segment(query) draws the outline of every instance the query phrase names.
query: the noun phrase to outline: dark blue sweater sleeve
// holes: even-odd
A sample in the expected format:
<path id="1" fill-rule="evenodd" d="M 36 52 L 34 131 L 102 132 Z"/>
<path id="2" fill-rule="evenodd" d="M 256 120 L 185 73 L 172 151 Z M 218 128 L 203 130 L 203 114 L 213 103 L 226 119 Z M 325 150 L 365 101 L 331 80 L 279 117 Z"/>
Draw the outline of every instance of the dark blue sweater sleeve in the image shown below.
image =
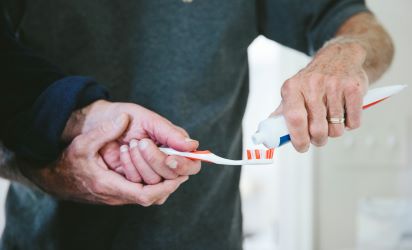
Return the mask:
<path id="1" fill-rule="evenodd" d="M 53 83 L 39 96 L 31 107 L 26 111 L 21 112 L 10 122 L 8 127 L 10 131 L 6 137 L 6 145 L 12 148 L 19 156 L 29 160 L 44 164 L 54 160 L 60 155 L 61 151 L 65 146 L 61 139 L 61 135 L 70 116 L 73 111 L 83 107 L 99 99 L 108 99 L 108 92 L 91 78 L 75 76 L 70 77 L 66 77 Z"/>
<path id="2" fill-rule="evenodd" d="M 60 139 L 61 134 L 70 115 L 73 111 L 87 105 L 96 100 L 107 98 L 108 92 L 91 78 L 75 76 L 67 76 L 57 67 L 33 51 L 22 46 L 8 24 L 6 16 L 0 10 L 0 115 L 1 119 L 0 128 L 0 139 L 8 147 L 14 151 L 21 157 L 41 163 L 46 163 L 55 159 L 59 154 L 63 146 Z"/>
<path id="3" fill-rule="evenodd" d="M 328 40 L 333 38 L 339 28 L 347 19 L 356 14 L 362 12 L 369 12 L 364 0 L 307 0 L 303 1 L 297 0 L 259 0 L 259 25 L 260 33 L 271 39 L 276 41 L 282 44 L 310 55 L 314 54 Z"/>

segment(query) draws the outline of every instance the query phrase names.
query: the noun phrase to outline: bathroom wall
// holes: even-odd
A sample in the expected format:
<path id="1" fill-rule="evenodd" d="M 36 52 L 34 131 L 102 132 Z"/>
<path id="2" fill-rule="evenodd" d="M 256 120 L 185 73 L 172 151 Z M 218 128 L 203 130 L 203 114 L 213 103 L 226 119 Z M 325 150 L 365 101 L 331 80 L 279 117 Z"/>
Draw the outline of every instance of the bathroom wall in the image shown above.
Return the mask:
<path id="1" fill-rule="evenodd" d="M 315 171 L 314 178 L 314 250 L 323 250 L 364 249 L 387 250 L 412 249 L 412 232 L 410 203 L 412 199 L 412 163 L 411 159 L 412 101 L 412 89 L 410 86 L 405 92 L 388 100 L 384 103 L 364 112 L 362 126 L 359 130 L 347 133 L 343 138 L 331 140 L 327 147 L 315 151 L 314 160 Z M 368 4 L 392 35 L 396 46 L 396 54 L 394 63 L 389 71 L 375 86 L 394 84 L 412 84 L 411 68 L 412 50 L 412 34 L 410 26 L 412 25 L 412 0 L 398 0 L 388 1 L 368 0 Z"/>

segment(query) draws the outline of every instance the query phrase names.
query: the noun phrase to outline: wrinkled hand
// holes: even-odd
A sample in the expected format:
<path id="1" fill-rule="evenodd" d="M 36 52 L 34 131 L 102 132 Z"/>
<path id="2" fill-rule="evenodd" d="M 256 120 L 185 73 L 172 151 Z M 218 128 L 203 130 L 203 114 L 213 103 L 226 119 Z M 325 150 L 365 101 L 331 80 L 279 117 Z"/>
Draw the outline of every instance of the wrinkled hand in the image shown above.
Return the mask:
<path id="1" fill-rule="evenodd" d="M 139 183 L 156 184 L 160 182 L 164 179 L 169 180 L 175 179 L 179 176 L 184 176 L 196 174 L 200 171 L 201 167 L 200 161 L 190 160 L 186 158 L 178 156 L 167 156 L 158 149 L 158 145 L 164 145 L 180 151 L 191 151 L 196 150 L 199 145 L 197 141 L 191 139 L 186 131 L 157 114 L 138 105 L 129 103 L 112 103 L 105 101 L 98 101 L 93 104 L 80 111 L 73 114 L 68 124 L 64 133 L 64 139 L 69 140 L 75 134 L 83 133 L 95 127 L 103 120 L 109 119 L 122 113 L 128 114 L 131 118 L 131 123 L 124 135 L 120 140 L 111 142 L 102 148 L 100 152 L 109 168 L 127 177 L 128 180 Z"/>
<path id="2" fill-rule="evenodd" d="M 292 142 L 297 151 L 304 152 L 308 150 L 310 143 L 316 146 L 322 146 L 326 144 L 328 137 L 340 137 L 344 132 L 344 125 L 349 129 L 354 129 L 360 127 L 363 95 L 366 93 L 368 86 L 368 78 L 363 68 L 365 59 L 365 51 L 361 46 L 351 43 L 343 44 L 331 42 L 321 49 L 309 65 L 284 83 L 281 90 L 282 100 L 281 104 L 273 115 L 284 114 L 291 137 Z M 326 117 L 340 118 L 345 117 L 345 124 L 329 124 Z"/>
<path id="3" fill-rule="evenodd" d="M 26 176 L 43 190 L 59 198 L 90 203 L 115 205 L 132 204 L 138 204 L 144 206 L 148 206 L 154 204 L 163 204 L 169 196 L 172 193 L 184 182 L 189 178 L 187 176 L 179 177 L 175 179 L 165 181 L 155 185 L 145 185 L 131 182 L 109 169 L 107 167 L 98 151 L 106 144 L 119 138 L 126 130 L 128 126 L 129 120 L 128 116 L 123 114 L 119 116 L 116 120 L 104 122 L 92 130 L 75 138 L 56 163 L 48 168 L 40 169 L 27 168 L 22 170 Z"/>

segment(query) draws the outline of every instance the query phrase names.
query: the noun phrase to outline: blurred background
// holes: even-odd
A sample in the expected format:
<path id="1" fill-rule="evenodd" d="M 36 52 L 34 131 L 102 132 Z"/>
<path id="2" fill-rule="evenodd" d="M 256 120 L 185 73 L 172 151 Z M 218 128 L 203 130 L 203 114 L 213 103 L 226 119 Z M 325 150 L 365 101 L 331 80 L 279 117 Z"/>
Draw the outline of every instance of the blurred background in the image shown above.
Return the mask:
<path id="1" fill-rule="evenodd" d="M 243 199 L 245 250 L 412 250 L 412 109 L 412 86 L 401 94 L 364 113 L 362 127 L 355 131 L 347 132 L 343 138 L 330 140 L 327 146 L 320 149 L 312 148 L 307 154 L 297 154 L 289 144 L 277 150 L 275 164 L 268 166 L 244 166 L 241 187 Z M 258 37 L 249 48 L 251 87 L 249 104 L 244 121 L 244 146 L 251 146 L 250 137 L 256 129 L 259 122 L 264 119 L 276 108 L 280 101 L 280 88 L 284 81 L 308 63 L 309 57 L 281 46 L 263 37 Z M 396 54 L 394 62 L 390 70 L 375 86 L 412 83 L 410 60 L 412 56 L 412 33 L 409 25 L 412 25 L 412 0 L 369 0 L 367 3 L 391 34 L 396 44 Z M 4 225 L 4 201 L 8 185 L 6 181 L 0 179 L 0 233 Z"/>
<path id="2" fill-rule="evenodd" d="M 245 250 L 412 250 L 412 109 L 412 87 L 382 104 L 364 112 L 362 127 L 356 131 L 346 132 L 342 138 L 330 140 L 327 146 L 319 149 L 313 148 L 306 154 L 295 153 L 291 145 L 284 146 L 275 152 L 276 161 L 273 166 L 260 167 L 244 166 L 241 187 L 243 198 Z M 249 48 L 249 56 L 251 76 L 251 89 L 249 104 L 244 121 L 244 142 L 246 146 L 251 145 L 250 137 L 256 129 L 259 122 L 264 119 L 276 108 L 280 101 L 280 88 L 283 82 L 307 64 L 309 58 L 299 53 L 283 47 L 263 37 L 258 37 Z M 389 71 L 372 87 L 394 84 L 412 84 L 411 68 L 412 48 L 412 34 L 410 26 L 412 22 L 412 1 L 408 0 L 367 0 L 368 5 L 392 35 L 396 48 L 395 60 Z"/>

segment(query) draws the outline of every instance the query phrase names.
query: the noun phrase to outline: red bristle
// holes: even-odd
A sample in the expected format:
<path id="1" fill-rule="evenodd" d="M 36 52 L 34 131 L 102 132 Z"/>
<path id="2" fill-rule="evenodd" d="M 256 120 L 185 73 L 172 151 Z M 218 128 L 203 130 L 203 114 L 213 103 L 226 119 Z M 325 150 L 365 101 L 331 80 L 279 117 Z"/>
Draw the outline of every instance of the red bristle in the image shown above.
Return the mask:
<path id="1" fill-rule="evenodd" d="M 256 159 L 260 159 L 260 154 L 259 150 L 256 149 L 255 152 Z"/>
<path id="2" fill-rule="evenodd" d="M 247 150 L 247 156 L 248 160 L 251 160 L 252 158 L 251 151 L 249 150 Z"/>

